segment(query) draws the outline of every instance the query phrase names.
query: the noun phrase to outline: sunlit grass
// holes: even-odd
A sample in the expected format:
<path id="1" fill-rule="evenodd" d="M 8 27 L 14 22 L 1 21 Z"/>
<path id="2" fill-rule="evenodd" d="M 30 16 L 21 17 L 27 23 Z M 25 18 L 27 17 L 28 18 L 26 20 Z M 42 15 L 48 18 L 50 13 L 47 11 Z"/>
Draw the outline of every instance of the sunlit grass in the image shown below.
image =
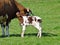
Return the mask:
<path id="1" fill-rule="evenodd" d="M 36 37 L 38 30 L 36 29 L 32 26 L 28 26 L 26 29 L 25 33 L 25 37 L 23 38 L 22 39 L 20 35 L 21 33 L 21 25 L 20 27 L 19 22 L 16 18 L 11 21 L 9 31 L 11 36 L 9 37 L 3 37 L 5 38 L 0 37 L 0 45 L 60 45 L 60 0 L 36 0 L 38 1 L 34 0 L 16 0 L 20 3 L 25 7 L 29 7 L 35 15 L 36 15 L 42 18 L 42 37 L 41 38 L 37 38 L 37 35 Z M 2 32 L 0 29 L 0 34 L 1 36 Z M 1 30 L 1 26 L 0 28 Z"/>

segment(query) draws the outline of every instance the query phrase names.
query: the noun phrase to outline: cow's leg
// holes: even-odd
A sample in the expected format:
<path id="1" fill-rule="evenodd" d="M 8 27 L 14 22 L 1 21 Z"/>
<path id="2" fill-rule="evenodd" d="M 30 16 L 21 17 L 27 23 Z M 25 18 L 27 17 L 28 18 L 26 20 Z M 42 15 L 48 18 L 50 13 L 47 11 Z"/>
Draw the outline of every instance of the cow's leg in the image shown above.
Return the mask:
<path id="1" fill-rule="evenodd" d="M 4 32 L 5 26 L 4 24 L 1 24 L 2 32 L 2 36 L 5 36 L 5 30 Z"/>
<path id="2" fill-rule="evenodd" d="M 23 25 L 22 28 L 21 38 L 22 37 L 24 37 L 25 27 L 27 26 Z"/>
<path id="3" fill-rule="evenodd" d="M 6 25 L 6 36 L 10 37 L 9 36 L 9 25 Z"/>
<path id="4" fill-rule="evenodd" d="M 37 24 L 33 26 L 36 27 L 38 30 L 38 34 L 37 35 L 40 39 L 41 35 L 41 31 L 42 29 L 39 23 L 35 23 Z"/>

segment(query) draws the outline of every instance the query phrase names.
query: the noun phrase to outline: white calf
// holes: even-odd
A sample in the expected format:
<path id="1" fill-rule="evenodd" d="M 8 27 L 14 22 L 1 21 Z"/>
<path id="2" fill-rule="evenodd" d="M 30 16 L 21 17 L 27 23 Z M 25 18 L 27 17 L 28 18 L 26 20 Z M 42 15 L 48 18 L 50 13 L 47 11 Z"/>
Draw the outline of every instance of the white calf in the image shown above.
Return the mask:
<path id="1" fill-rule="evenodd" d="M 22 30 L 21 37 L 24 37 L 24 33 L 27 25 L 31 25 L 37 28 L 38 29 L 38 33 L 37 36 L 40 37 L 41 37 L 41 28 L 42 30 L 41 25 L 41 18 L 37 16 L 22 16 L 23 20 L 23 23 L 21 23 L 22 27 Z"/>

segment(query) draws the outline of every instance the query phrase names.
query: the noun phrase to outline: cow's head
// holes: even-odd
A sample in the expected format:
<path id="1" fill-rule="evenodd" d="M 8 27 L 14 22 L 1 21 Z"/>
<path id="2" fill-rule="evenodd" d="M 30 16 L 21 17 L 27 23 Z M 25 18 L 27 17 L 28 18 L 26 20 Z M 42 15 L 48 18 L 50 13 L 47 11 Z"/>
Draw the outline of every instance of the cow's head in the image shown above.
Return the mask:
<path id="1" fill-rule="evenodd" d="M 33 14 L 31 10 L 32 9 L 27 8 L 25 9 L 24 10 L 25 14 L 28 16 L 32 14 L 33 16 Z"/>

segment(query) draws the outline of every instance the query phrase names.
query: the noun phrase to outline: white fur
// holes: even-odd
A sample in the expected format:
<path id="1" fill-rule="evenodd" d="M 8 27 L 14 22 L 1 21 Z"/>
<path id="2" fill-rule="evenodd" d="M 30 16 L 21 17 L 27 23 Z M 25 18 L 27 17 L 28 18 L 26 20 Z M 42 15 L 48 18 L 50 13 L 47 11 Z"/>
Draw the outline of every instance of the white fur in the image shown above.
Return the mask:
<path id="1" fill-rule="evenodd" d="M 41 25 L 39 21 L 38 23 L 38 19 L 42 19 L 40 17 L 36 16 L 32 16 L 33 21 L 31 22 L 33 23 L 29 23 L 29 22 L 28 18 L 31 16 L 23 16 L 23 23 L 21 24 L 22 26 L 22 30 L 21 37 L 24 37 L 24 33 L 27 25 L 31 25 L 38 29 L 38 33 L 37 36 L 40 37 L 41 37 Z M 36 22 L 35 20 L 36 17 Z"/>

